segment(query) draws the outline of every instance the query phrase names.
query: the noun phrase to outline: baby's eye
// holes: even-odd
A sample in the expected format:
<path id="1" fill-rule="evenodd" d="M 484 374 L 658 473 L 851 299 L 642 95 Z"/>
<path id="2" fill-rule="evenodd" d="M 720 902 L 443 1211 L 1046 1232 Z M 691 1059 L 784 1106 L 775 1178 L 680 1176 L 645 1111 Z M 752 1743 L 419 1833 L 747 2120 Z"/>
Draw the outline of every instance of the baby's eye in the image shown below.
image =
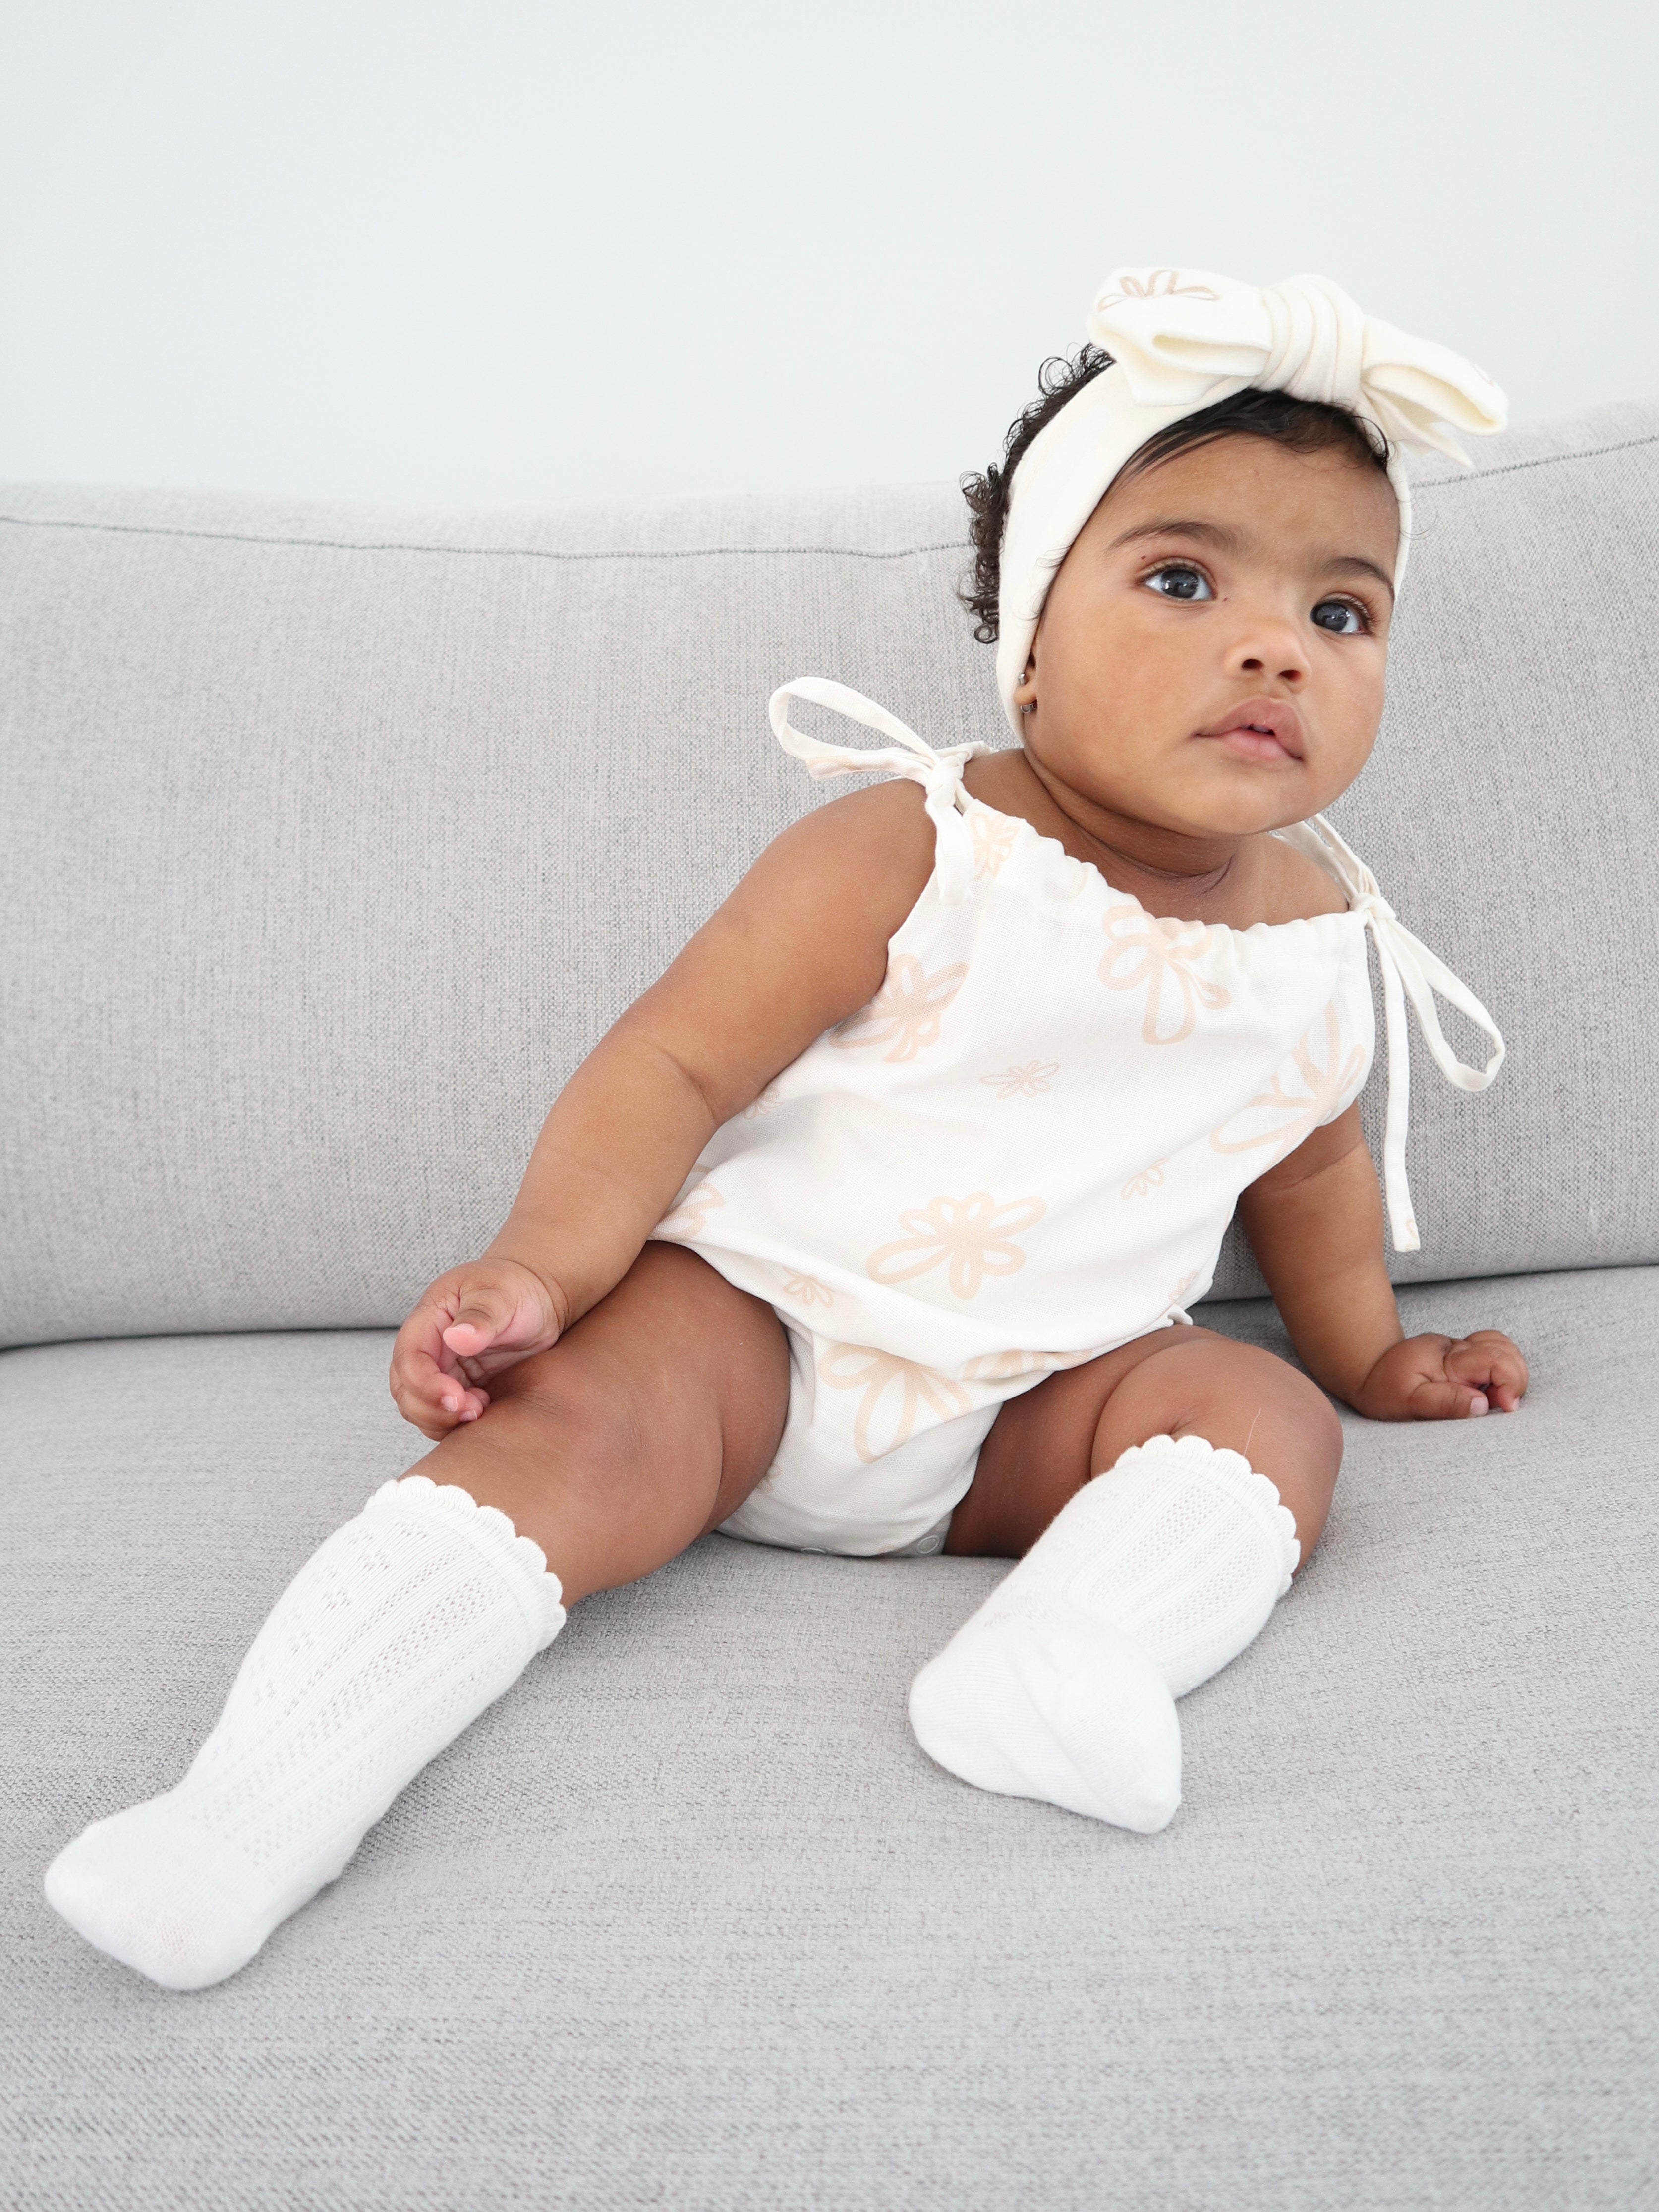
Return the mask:
<path id="1" fill-rule="evenodd" d="M 1155 569 L 1143 580 L 1147 588 L 1169 599 L 1189 603 L 1214 599 L 1214 593 L 1208 580 L 1200 569 L 1187 564 L 1170 563 Z"/>
<path id="2" fill-rule="evenodd" d="M 1320 603 L 1312 609 L 1311 619 L 1318 626 L 1334 635 L 1358 635 L 1368 629 L 1370 625 L 1363 609 L 1354 603 L 1345 599 L 1331 599 Z"/>

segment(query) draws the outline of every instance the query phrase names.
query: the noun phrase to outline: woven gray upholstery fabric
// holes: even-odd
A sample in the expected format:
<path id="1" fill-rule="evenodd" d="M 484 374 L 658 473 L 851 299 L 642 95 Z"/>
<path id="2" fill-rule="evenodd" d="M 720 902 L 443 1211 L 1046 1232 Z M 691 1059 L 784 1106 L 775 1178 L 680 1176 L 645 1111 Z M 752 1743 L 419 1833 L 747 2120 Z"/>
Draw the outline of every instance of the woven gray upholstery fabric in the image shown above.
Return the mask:
<path id="1" fill-rule="evenodd" d="M 554 515 L 416 516 L 228 496 L 30 487 L 0 492 L 0 761 L 8 819 L 0 849 L 0 1343 L 149 1331 L 393 1324 L 434 1272 L 480 1247 L 506 1208 L 545 1107 L 578 1058 L 706 915 L 765 839 L 824 793 L 776 751 L 763 702 L 781 679 L 827 672 L 867 690 L 937 741 L 1002 735 L 989 661 L 951 594 L 963 566 L 962 503 L 950 486 L 854 497 Z M 1659 1021 L 1653 597 L 1659 570 L 1659 408 L 1625 406 L 1491 441 L 1472 477 L 1426 467 L 1382 744 L 1338 817 L 1405 917 L 1489 1002 L 1511 1040 L 1512 1060 L 1486 1098 L 1453 1094 L 1417 1052 L 1412 1173 L 1425 1243 L 1402 1279 L 1659 1259 Z M 1218 1287 L 1239 1291 L 1255 1279 L 1237 1253 Z"/>
<path id="2" fill-rule="evenodd" d="M 588 1602 L 527 1677 L 410 1789 L 345 1874 L 238 1978 L 196 1997 L 161 1993 L 82 1946 L 45 1906 L 40 1871 L 82 1822 L 173 1781 L 194 1751 L 274 1593 L 313 1547 L 419 1446 L 384 1396 L 385 1334 L 324 1334 L 58 1346 L 0 1356 L 0 1698 L 3 1698 L 0 2203 L 17 2212 L 515 2211 L 527 2204 L 603 2212 L 1583 2212 L 1652 2203 L 1659 2161 L 1654 1480 L 1659 1270 L 1449 1285 L 1406 1294 L 1409 1328 L 1505 1327 L 1533 1356 L 1534 1395 L 1515 1418 L 1389 1429 L 1348 1421 L 1349 1457 L 1326 1543 L 1250 1652 L 1183 1704 L 1188 1800 L 1167 1833 L 1150 1839 L 969 1788 L 931 1766 L 907 1733 L 907 1682 L 1002 1571 L 990 1561 L 814 1559 L 712 1538 L 650 1581 Z M 1215 1316 L 1237 1334 L 1276 1343 L 1270 1309 L 1229 1307 Z"/>

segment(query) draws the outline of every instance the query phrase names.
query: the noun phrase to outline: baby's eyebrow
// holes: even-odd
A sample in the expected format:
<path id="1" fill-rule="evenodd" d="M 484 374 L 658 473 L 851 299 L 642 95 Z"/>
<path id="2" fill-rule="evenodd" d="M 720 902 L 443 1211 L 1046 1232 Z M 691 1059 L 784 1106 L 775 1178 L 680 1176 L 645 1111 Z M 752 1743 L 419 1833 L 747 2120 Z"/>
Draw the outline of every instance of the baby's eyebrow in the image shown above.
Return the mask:
<path id="1" fill-rule="evenodd" d="M 1158 517 L 1126 530 L 1110 542 L 1109 551 L 1153 537 L 1186 537 L 1212 545 L 1218 550 L 1237 554 L 1248 549 L 1243 534 L 1226 526 L 1198 518 Z M 1371 577 L 1394 596 L 1393 579 L 1377 563 L 1358 555 L 1332 555 L 1316 565 L 1320 573 L 1358 572 Z"/>
<path id="2" fill-rule="evenodd" d="M 1185 536 L 1213 544 L 1219 550 L 1235 552 L 1243 550 L 1244 540 L 1239 532 L 1225 526 L 1198 519 L 1171 517 L 1158 517 L 1125 531 L 1111 541 L 1109 550 L 1149 538 L 1166 536 Z"/>
<path id="3" fill-rule="evenodd" d="M 1345 555 L 1332 556 L 1324 565 L 1328 572 L 1339 570 L 1357 571 L 1370 576 L 1387 590 L 1392 600 L 1394 594 L 1393 579 L 1377 564 L 1363 556 Z"/>

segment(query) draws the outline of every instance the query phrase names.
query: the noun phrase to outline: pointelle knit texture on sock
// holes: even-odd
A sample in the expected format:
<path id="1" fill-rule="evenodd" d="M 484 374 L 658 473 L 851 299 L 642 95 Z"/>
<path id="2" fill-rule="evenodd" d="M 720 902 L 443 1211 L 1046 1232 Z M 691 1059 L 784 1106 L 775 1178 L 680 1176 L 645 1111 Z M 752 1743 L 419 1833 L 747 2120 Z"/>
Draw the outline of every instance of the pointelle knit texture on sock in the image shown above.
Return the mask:
<path id="1" fill-rule="evenodd" d="M 1173 1701 L 1216 1673 L 1254 1640 L 1289 1584 L 1300 1553 L 1293 1519 L 1272 1481 L 1240 1455 L 1195 1436 L 1161 1437 L 1130 1449 L 1081 1490 L 913 1686 L 909 1711 L 919 1741 L 939 1764 L 982 1788 L 1040 1798 L 1146 1833 L 1166 1826 L 1180 1802 L 1180 1730 Z"/>
<path id="2" fill-rule="evenodd" d="M 478 1505 L 465 1490 L 415 1475 L 388 1482 L 312 1556 L 277 1602 L 246 1657 L 220 1718 L 180 1783 L 159 1796 L 91 1826 L 58 1856 L 46 1876 L 48 1901 L 88 1942 L 168 1988 L 195 1989 L 222 1980 L 252 1958 L 275 1927 L 342 1871 L 364 1835 L 409 1781 L 506 1689 L 564 1625 L 562 1591 L 540 1549 L 495 1508 Z"/>

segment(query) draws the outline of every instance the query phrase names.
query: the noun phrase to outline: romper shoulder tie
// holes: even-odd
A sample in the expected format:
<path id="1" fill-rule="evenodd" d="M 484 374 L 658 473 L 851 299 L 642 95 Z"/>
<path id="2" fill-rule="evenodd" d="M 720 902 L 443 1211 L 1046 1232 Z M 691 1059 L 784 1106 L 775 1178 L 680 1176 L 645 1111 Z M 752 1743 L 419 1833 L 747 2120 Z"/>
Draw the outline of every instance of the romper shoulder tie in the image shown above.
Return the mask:
<path id="1" fill-rule="evenodd" d="M 1389 1057 L 1389 1073 L 1383 1153 L 1383 1176 L 1393 1244 L 1398 1252 L 1418 1251 L 1421 1243 L 1405 1170 L 1409 1112 L 1408 1040 L 1403 1000 L 1409 996 L 1435 1062 L 1449 1082 L 1464 1091 L 1480 1092 L 1492 1084 L 1505 1056 L 1504 1042 L 1490 1013 L 1468 988 L 1400 921 L 1371 873 L 1322 816 L 1279 834 L 1325 868 L 1345 892 L 1375 942 L 1382 984 Z M 1462 1011 L 1491 1040 L 1493 1049 L 1483 1070 L 1461 1062 L 1443 1035 L 1434 1002 L 1437 993 Z"/>
<path id="2" fill-rule="evenodd" d="M 942 749 L 933 748 L 895 716 L 860 693 L 830 679 L 803 678 L 781 686 L 771 696 L 769 711 L 774 732 L 784 750 L 805 765 L 809 774 L 818 781 L 853 774 L 884 773 L 917 781 L 924 789 L 926 810 L 935 825 L 937 877 L 941 901 L 954 905 L 968 896 L 975 869 L 972 838 L 960 806 L 963 769 L 969 759 L 995 750 L 981 741 Z M 791 696 L 823 706 L 897 741 L 892 748 L 877 749 L 834 745 L 803 733 L 787 720 Z"/>

